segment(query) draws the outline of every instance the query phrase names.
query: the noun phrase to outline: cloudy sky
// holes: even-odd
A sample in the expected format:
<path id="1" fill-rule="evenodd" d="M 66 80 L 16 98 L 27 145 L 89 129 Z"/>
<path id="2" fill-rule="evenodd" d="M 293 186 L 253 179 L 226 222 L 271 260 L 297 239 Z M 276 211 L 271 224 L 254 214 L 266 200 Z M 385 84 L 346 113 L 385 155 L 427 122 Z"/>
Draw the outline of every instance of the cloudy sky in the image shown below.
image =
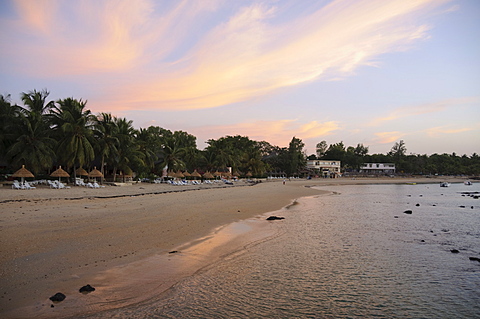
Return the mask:
<path id="1" fill-rule="evenodd" d="M 69 97 L 88 100 L 87 107 L 95 113 L 108 112 L 134 121 L 134 127 L 160 126 L 172 130 L 183 130 L 196 136 L 198 147 L 203 150 L 206 140 L 237 134 L 285 147 L 295 135 L 305 142 L 308 154 L 314 153 L 316 143 L 325 140 L 329 144 L 343 141 L 347 147 L 362 143 L 373 153 L 386 153 L 400 139 L 405 141 L 408 153 L 426 154 L 439 153 L 480 154 L 480 1 L 476 0 L 234 0 L 76 0 L 30 0 L 12 1 L 0 0 L 0 94 L 11 94 L 13 102 L 21 104 L 19 93 L 47 88 L 52 100 Z"/>

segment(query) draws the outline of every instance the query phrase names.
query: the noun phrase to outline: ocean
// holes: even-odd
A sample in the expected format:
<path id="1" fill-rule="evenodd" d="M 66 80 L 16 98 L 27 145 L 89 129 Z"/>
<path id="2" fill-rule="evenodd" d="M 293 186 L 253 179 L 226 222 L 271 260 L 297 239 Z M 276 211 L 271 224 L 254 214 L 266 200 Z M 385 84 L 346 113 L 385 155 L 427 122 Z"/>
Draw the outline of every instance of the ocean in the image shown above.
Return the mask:
<path id="1" fill-rule="evenodd" d="M 267 215 L 283 216 L 285 220 L 267 221 L 263 217 L 255 223 L 269 223 L 268 232 L 263 239 L 248 242 L 211 265 L 182 280 L 164 293 L 141 304 L 97 314 L 93 317 L 112 318 L 480 318 L 480 262 L 469 258 L 480 258 L 480 200 L 461 192 L 480 192 L 480 182 L 470 186 L 455 184 L 442 189 L 438 184 L 327 186 L 317 188 L 330 191 L 329 194 L 298 199 L 293 205 Z"/>

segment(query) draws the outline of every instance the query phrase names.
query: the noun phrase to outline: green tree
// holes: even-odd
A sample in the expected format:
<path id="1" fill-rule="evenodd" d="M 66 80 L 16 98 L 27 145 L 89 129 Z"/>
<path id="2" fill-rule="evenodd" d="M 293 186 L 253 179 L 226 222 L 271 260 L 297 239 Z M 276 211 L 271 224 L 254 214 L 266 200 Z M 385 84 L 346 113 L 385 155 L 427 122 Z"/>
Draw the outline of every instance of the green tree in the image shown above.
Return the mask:
<path id="1" fill-rule="evenodd" d="M 61 162 L 65 163 L 68 168 L 73 167 L 75 178 L 75 169 L 89 164 L 94 159 L 95 155 L 94 149 L 92 144 L 95 119 L 90 110 L 86 109 L 86 101 L 78 100 L 71 98 L 67 98 L 58 100 L 56 105 L 52 111 L 53 118 L 52 119 L 53 127 L 56 131 L 59 137 L 59 142 L 57 148 L 57 153 Z"/>
<path id="2" fill-rule="evenodd" d="M 137 133 L 133 126 L 133 122 L 124 118 L 113 118 L 117 128 L 115 136 L 119 142 L 116 155 L 113 159 L 113 174 L 115 179 L 116 175 L 118 169 L 123 171 L 123 176 L 133 173 L 133 168 L 145 165 L 144 158 L 144 154 L 139 149 L 138 144 L 136 144 L 134 138 Z"/>
<path id="3" fill-rule="evenodd" d="M 101 170 L 102 174 L 106 175 L 105 168 L 107 167 L 107 163 L 113 164 L 118 156 L 118 152 L 119 140 L 117 136 L 118 128 L 116 124 L 116 118 L 109 113 L 100 113 L 96 118 L 95 124 L 94 135 L 95 143 L 96 155 L 100 157 L 100 162 Z"/>
<path id="4" fill-rule="evenodd" d="M 323 140 L 323 141 L 320 142 L 316 144 L 316 154 L 317 158 L 322 158 L 325 154 L 328 148 L 327 143 L 327 142 Z"/>
<path id="5" fill-rule="evenodd" d="M 303 151 L 305 145 L 300 138 L 293 137 L 289 144 L 287 152 L 288 163 L 285 168 L 286 173 L 289 177 L 298 172 L 306 166 L 306 157 Z"/>

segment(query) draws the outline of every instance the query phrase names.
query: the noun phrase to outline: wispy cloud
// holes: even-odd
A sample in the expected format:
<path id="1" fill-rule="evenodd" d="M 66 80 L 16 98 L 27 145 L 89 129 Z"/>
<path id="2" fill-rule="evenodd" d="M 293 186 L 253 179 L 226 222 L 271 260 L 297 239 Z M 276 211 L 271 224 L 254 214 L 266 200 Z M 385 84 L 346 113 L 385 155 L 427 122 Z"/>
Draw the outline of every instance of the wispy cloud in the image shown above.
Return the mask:
<path id="1" fill-rule="evenodd" d="M 293 136 L 303 139 L 318 138 L 332 134 L 335 131 L 340 129 L 340 123 L 332 121 L 320 123 L 316 121 L 312 121 L 307 123 L 302 123 L 297 120 L 278 120 L 276 121 L 261 121 L 247 122 L 229 125 L 208 126 L 196 127 L 188 130 L 198 136 L 209 136 L 215 138 L 227 135 L 236 135 L 249 136 L 251 139 L 260 141 L 264 140 L 274 145 L 285 146 L 289 143 Z"/>
<path id="2" fill-rule="evenodd" d="M 122 108 L 163 109 L 193 109 L 214 107 L 239 102 L 283 88 L 317 80 L 337 80 L 350 75 L 361 65 L 375 65 L 375 58 L 384 53 L 408 49 L 415 41 L 428 37 L 429 26 L 419 20 L 449 0 L 336 0 L 323 7 L 310 3 L 293 18 L 286 19 L 281 15 L 291 5 L 290 1 L 276 2 L 272 5 L 251 1 L 237 3 L 233 10 L 226 12 L 219 1 L 181 1 L 177 2 L 145 0 L 132 1 L 87 1 L 75 2 L 54 0 L 38 2 L 18 0 L 19 19 L 0 21 L 1 36 L 13 42 L 15 50 L 0 55 L 1 60 L 17 61 L 5 67 L 11 71 L 42 77 L 71 77 L 86 74 L 97 74 L 90 79 L 94 86 L 110 97 L 103 100 Z M 36 50 L 36 60 L 31 60 L 30 50 Z"/>
<path id="3" fill-rule="evenodd" d="M 379 132 L 375 133 L 376 138 L 374 139 L 374 143 L 379 144 L 386 144 L 395 142 L 402 138 L 405 134 L 401 132 L 397 131 L 393 131 L 391 132 Z"/>
<path id="4" fill-rule="evenodd" d="M 407 106 L 401 107 L 394 110 L 388 114 L 384 116 L 378 117 L 372 120 L 367 126 L 377 126 L 386 122 L 393 121 L 404 118 L 408 117 L 440 112 L 452 107 L 468 106 L 480 103 L 480 97 L 464 97 L 462 98 L 458 98 L 450 99 L 429 103 L 419 105 Z"/>
<path id="5" fill-rule="evenodd" d="M 456 134 L 466 132 L 477 130 L 478 132 L 480 125 L 476 127 L 455 127 L 451 125 L 444 125 L 446 126 L 441 126 L 429 128 L 423 131 L 425 133 L 430 137 L 438 137 L 446 135 Z M 480 143 L 480 138 L 479 141 Z"/>

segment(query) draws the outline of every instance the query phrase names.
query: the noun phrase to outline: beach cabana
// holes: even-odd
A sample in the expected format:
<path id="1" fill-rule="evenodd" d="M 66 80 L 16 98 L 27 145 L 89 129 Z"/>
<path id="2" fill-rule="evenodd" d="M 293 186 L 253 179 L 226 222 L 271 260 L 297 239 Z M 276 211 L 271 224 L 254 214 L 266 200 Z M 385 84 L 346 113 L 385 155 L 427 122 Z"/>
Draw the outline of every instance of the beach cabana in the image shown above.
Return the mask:
<path id="1" fill-rule="evenodd" d="M 33 173 L 32 173 L 24 167 L 26 166 L 24 165 L 22 165 L 22 168 L 21 168 L 15 172 L 12 176 L 13 177 L 20 177 L 21 179 L 21 184 L 23 185 L 24 183 L 24 179 L 27 177 L 34 177 Z"/>
<path id="2" fill-rule="evenodd" d="M 79 167 L 75 172 L 76 175 L 81 176 L 88 176 L 88 172 L 84 169 L 81 167 Z"/>
<path id="3" fill-rule="evenodd" d="M 179 170 L 174 174 L 176 178 L 180 178 L 181 179 L 185 177 L 185 175 Z"/>
<path id="4" fill-rule="evenodd" d="M 94 169 L 88 173 L 88 177 L 90 178 L 94 178 L 96 182 L 96 179 L 97 177 L 102 178 L 104 176 L 100 171 L 95 168 L 97 167 L 94 167 Z"/>
<path id="5" fill-rule="evenodd" d="M 214 176 L 209 172 L 207 172 L 203 174 L 203 178 L 208 179 L 214 179 Z"/>
<path id="6" fill-rule="evenodd" d="M 198 170 L 194 170 L 194 172 L 190 175 L 196 179 L 197 177 L 201 178 L 202 176 L 196 171 Z"/>
<path id="7" fill-rule="evenodd" d="M 61 177 L 70 177 L 70 174 L 69 174 L 60 167 L 62 166 L 59 166 L 59 168 L 49 175 L 52 177 L 58 177 L 60 182 Z"/>

